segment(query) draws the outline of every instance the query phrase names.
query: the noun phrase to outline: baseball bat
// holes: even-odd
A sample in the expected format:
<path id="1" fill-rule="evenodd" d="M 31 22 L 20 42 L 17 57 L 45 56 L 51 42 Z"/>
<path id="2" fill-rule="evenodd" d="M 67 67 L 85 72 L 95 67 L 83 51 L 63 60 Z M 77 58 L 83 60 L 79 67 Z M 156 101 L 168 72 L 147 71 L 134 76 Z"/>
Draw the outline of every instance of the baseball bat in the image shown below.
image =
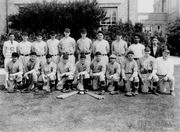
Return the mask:
<path id="1" fill-rule="evenodd" d="M 73 92 L 61 94 L 62 95 L 57 96 L 58 99 L 63 99 L 78 93 L 78 91 L 73 91 Z"/>
<path id="2" fill-rule="evenodd" d="M 87 92 L 85 93 L 99 100 L 101 99 L 105 99 L 105 97 L 101 95 L 97 95 L 91 92 Z"/>

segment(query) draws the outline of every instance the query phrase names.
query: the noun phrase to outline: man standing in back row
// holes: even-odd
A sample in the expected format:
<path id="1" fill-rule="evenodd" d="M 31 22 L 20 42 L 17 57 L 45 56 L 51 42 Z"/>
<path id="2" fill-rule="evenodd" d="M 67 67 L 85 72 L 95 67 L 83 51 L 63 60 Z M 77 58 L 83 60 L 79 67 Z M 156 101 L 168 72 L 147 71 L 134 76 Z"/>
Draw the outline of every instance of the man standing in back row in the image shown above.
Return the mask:
<path id="1" fill-rule="evenodd" d="M 70 57 L 68 57 L 69 59 L 68 61 L 72 63 L 74 66 L 75 64 L 75 59 L 74 55 L 75 51 L 76 43 L 74 39 L 75 38 L 70 37 L 70 29 L 68 28 L 66 28 L 64 32 L 65 37 L 63 37 L 60 41 L 59 46 L 59 50 L 61 54 L 66 54 Z M 63 60 L 62 57 L 61 55 L 61 60 Z"/>

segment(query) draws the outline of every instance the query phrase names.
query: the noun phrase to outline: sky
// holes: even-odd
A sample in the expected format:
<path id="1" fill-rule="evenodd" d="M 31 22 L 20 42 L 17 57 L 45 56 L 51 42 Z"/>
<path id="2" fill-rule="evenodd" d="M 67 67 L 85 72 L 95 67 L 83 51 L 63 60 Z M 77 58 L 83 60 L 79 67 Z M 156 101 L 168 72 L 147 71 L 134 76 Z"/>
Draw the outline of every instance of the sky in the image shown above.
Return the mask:
<path id="1" fill-rule="evenodd" d="M 153 4 L 154 0 L 138 0 L 138 12 L 153 12 Z"/>

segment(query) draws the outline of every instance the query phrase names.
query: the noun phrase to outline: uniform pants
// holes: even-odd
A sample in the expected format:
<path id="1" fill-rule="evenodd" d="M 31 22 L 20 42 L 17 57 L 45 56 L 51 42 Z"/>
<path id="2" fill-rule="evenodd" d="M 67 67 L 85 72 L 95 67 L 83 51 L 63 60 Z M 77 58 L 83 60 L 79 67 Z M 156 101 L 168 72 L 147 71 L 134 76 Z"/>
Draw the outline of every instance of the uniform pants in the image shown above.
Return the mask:
<path id="1" fill-rule="evenodd" d="M 18 83 L 22 82 L 22 75 L 17 75 L 17 76 L 10 78 L 9 76 L 8 81 L 8 83 L 7 81 L 8 85 L 7 89 L 9 90 L 13 90 L 15 85 L 15 82 Z"/>
<path id="2" fill-rule="evenodd" d="M 74 76 L 72 75 L 70 75 L 66 77 L 61 77 L 57 85 L 57 88 L 58 90 L 62 90 L 63 89 L 65 84 L 67 81 L 68 80 L 73 80 Z"/>
<path id="3" fill-rule="evenodd" d="M 175 82 L 175 78 L 173 76 L 169 76 L 167 80 L 168 81 L 164 81 L 163 79 L 165 76 L 158 75 L 159 79 L 158 83 L 159 89 L 159 91 L 163 93 L 166 92 L 167 88 L 169 87 L 170 90 L 174 91 Z"/>
<path id="4" fill-rule="evenodd" d="M 22 64 L 24 67 L 26 63 L 30 58 L 30 56 L 24 56 L 20 55 L 19 60 Z"/>
<path id="5" fill-rule="evenodd" d="M 147 79 L 150 75 L 152 73 L 147 73 L 149 74 L 142 74 L 142 78 L 144 79 L 144 84 L 141 85 L 141 90 L 143 93 L 147 93 L 149 91 L 149 87 L 152 88 L 152 86 L 151 81 L 154 82 L 158 82 L 159 79 L 157 75 L 153 75 L 152 80 L 148 80 Z"/>
<path id="6" fill-rule="evenodd" d="M 10 57 L 6 57 L 4 61 L 4 68 L 6 68 L 7 64 L 13 59 Z"/>
<path id="7" fill-rule="evenodd" d="M 105 80 L 105 75 L 102 75 L 98 76 L 93 77 L 92 81 L 93 89 L 93 90 L 97 90 L 100 89 L 100 82 L 106 81 Z"/>
<path id="8" fill-rule="evenodd" d="M 111 92 L 115 90 L 114 83 L 114 82 L 118 83 L 120 80 L 120 76 L 118 75 L 114 75 L 111 79 L 107 79 L 108 88 L 108 92 L 109 90 Z"/>
<path id="9" fill-rule="evenodd" d="M 134 77 L 132 82 L 128 80 L 131 78 L 132 74 L 126 74 L 127 82 L 125 84 L 125 91 L 127 92 L 131 92 L 132 90 L 132 84 L 135 83 L 139 83 L 139 79 L 138 76 Z M 137 89 L 139 88 L 137 87 L 136 87 Z"/>

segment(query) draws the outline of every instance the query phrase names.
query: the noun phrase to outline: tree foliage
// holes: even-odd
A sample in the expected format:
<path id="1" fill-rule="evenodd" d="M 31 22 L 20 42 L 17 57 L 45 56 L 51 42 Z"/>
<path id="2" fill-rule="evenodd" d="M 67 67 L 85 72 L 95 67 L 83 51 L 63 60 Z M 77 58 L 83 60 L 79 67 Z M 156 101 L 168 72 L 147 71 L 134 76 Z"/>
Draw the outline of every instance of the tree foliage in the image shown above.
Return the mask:
<path id="1" fill-rule="evenodd" d="M 169 49 L 173 52 L 170 52 L 174 55 L 176 55 L 180 56 L 180 18 L 179 18 L 174 21 L 169 22 L 168 25 L 168 29 L 167 27 L 168 35 L 167 33 L 168 37 L 168 45 Z"/>
<path id="2" fill-rule="evenodd" d="M 106 16 L 106 12 L 101 8 L 98 5 L 97 1 L 96 0 L 90 1 L 92 0 L 85 0 L 83 1 L 78 1 L 63 3 L 52 2 L 34 3 L 28 4 L 22 8 L 20 8 L 18 14 L 12 15 L 11 14 L 8 18 L 10 23 L 9 27 L 16 30 L 21 31 L 26 31 L 30 33 L 30 34 L 34 33 L 38 31 L 42 31 L 44 34 L 48 33 L 52 30 L 56 31 L 58 33 L 62 33 L 66 27 L 70 28 L 71 30 L 71 36 L 72 36 L 77 39 L 79 36 L 79 30 L 82 28 L 86 28 L 90 35 L 93 36 L 94 30 L 98 29 L 100 26 L 100 21 L 104 20 Z"/>

